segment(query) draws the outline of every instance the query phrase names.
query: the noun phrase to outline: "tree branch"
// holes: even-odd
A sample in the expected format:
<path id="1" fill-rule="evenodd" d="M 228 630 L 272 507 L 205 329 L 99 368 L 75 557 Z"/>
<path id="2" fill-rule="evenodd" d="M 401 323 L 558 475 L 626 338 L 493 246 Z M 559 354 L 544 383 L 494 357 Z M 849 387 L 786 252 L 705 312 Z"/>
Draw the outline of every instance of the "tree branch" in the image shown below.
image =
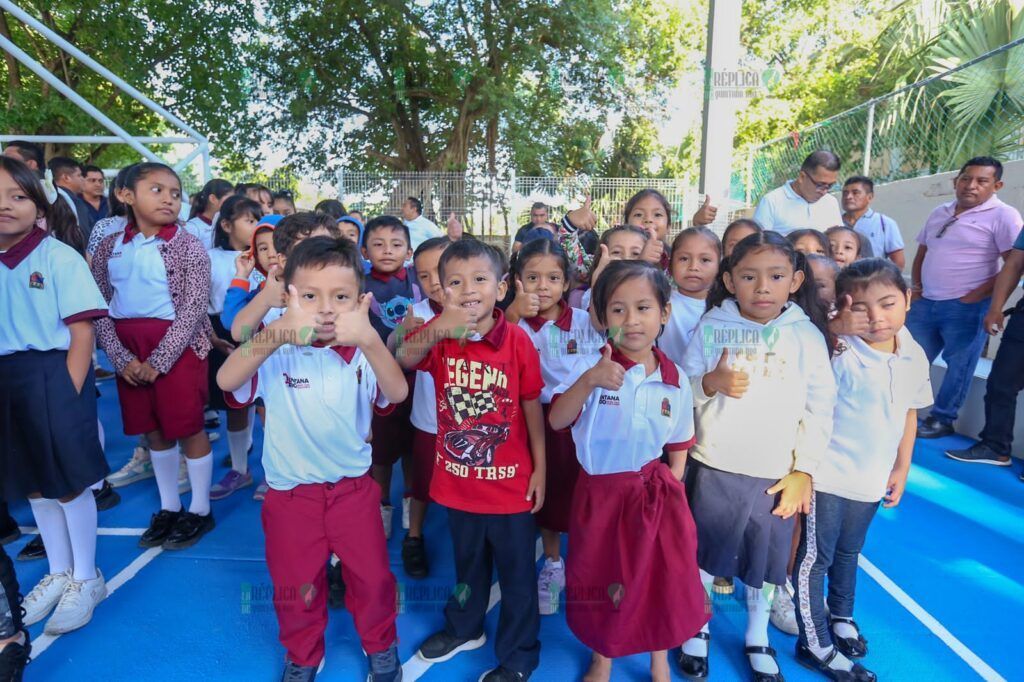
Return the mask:
<path id="1" fill-rule="evenodd" d="M 14 107 L 16 93 L 21 89 L 20 63 L 13 56 L 5 51 L 4 55 L 7 68 L 8 104 L 9 109 Z M 7 21 L 6 12 L 0 10 L 0 35 L 13 42 Z"/>

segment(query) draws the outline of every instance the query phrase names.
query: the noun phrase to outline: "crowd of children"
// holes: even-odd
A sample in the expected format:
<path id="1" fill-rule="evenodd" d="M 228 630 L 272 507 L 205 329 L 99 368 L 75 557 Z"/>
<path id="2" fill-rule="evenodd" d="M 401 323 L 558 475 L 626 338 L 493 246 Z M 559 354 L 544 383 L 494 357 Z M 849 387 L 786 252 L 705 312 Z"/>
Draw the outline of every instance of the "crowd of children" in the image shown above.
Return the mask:
<path id="1" fill-rule="evenodd" d="M 88 248 L 69 238 L 67 209 L 25 164 L 0 156 L 0 300 L 18 324 L 0 326 L 0 404 L 10 435 L 0 448 L 0 493 L 7 500 L 29 499 L 50 566 L 22 603 L 7 556 L 0 550 L 0 656 L 15 670 L 32 649 L 24 627 L 47 617 L 48 634 L 85 626 L 107 590 L 95 563 L 97 510 L 92 488 L 108 474 L 97 413 L 92 357 L 96 343 L 114 367 L 124 433 L 141 438 L 133 459 L 110 479 L 119 485 L 154 477 L 161 501 L 139 545 L 174 550 L 192 546 L 216 528 L 211 504 L 255 483 L 247 467 L 254 423 L 262 422 L 265 481 L 257 489 L 287 680 L 312 680 L 323 663 L 328 602 L 341 584 L 374 682 L 400 680 L 395 583 L 385 545 L 392 531 L 391 471 L 401 461 L 404 480 L 402 566 L 412 579 L 430 573 L 423 523 L 431 503 L 445 507 L 454 552 L 455 586 L 437 631 L 419 646 L 418 657 L 436 663 L 485 644 L 484 624 L 495 570 L 502 596 L 494 649 L 496 665 L 479 678 L 488 682 L 527 680 L 541 662 L 540 617 L 564 611 L 572 633 L 593 652 L 586 681 L 609 680 L 614 658 L 649 652 L 652 680 L 670 679 L 669 653 L 688 680 L 708 677 L 710 594 L 742 584 L 748 612 L 744 651 L 755 681 L 784 679 L 767 634 L 774 601 L 792 603 L 798 661 L 834 680 L 869 681 L 876 677 L 855 660 L 867 655 L 867 642 L 853 619 L 857 556 L 878 504 L 898 505 L 908 473 L 918 410 L 931 404 L 927 359 L 903 326 L 910 301 L 900 270 L 886 260 L 867 258 L 856 232 L 799 230 L 786 238 L 741 218 L 719 235 L 703 226 L 684 229 L 668 242 L 672 206 L 659 192 L 644 189 L 626 204 L 622 224 L 603 231 L 595 263 L 581 255 L 577 229 L 597 223 L 588 202 L 552 229 L 530 234 L 510 267 L 503 252 L 471 237 L 426 239 L 414 251 L 406 223 L 386 214 L 366 221 L 327 201 L 317 212 L 296 211 L 292 197 L 214 179 L 196 197 L 188 223 L 178 221 L 183 197 L 178 175 L 162 164 L 141 163 L 119 172 L 111 190 L 114 217 L 97 224 Z M 208 429 L 226 411 L 230 471 L 215 485 Z M 545 558 L 538 574 L 535 547 L 539 532 Z"/>

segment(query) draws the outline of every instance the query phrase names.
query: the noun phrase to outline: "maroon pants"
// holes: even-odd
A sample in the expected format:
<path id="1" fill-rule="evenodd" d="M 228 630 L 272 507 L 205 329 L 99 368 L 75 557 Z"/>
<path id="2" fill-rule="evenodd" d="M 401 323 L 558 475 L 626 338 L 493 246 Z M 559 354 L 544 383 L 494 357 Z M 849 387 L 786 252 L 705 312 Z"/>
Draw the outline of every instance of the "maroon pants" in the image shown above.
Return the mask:
<path id="1" fill-rule="evenodd" d="M 274 589 L 274 605 L 279 625 L 279 637 L 291 662 L 304 666 L 317 666 L 324 657 L 324 634 L 328 619 L 327 604 L 326 564 L 332 551 L 340 558 L 343 578 L 346 586 L 346 607 L 353 616 L 363 649 L 370 654 L 383 651 L 396 641 L 396 580 L 391 572 L 379 509 L 380 489 L 368 474 L 358 478 L 342 479 L 335 483 L 301 485 L 287 491 L 269 490 L 262 507 L 262 521 L 266 539 L 266 558 Z"/>

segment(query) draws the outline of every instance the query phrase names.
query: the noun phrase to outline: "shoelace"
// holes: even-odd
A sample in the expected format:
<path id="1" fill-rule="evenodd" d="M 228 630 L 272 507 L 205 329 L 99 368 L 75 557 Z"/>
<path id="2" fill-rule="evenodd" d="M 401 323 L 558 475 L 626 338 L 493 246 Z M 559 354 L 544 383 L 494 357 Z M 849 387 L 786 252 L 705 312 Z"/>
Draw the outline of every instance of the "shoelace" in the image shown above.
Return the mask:
<path id="1" fill-rule="evenodd" d="M 370 655 L 371 661 L 371 669 L 374 670 L 388 671 L 393 670 L 397 667 L 397 650 L 394 646 L 386 650 Z"/>
<path id="2" fill-rule="evenodd" d="M 34 604 L 43 598 L 43 593 L 61 577 L 66 577 L 67 573 L 60 573 L 56 574 L 49 574 L 45 575 L 23 600 L 23 603 L 30 604 Z"/>
<path id="3" fill-rule="evenodd" d="M 309 673 L 308 669 L 290 662 L 287 665 L 284 678 L 284 682 L 304 682 L 309 679 Z"/>
<path id="4" fill-rule="evenodd" d="M 71 580 L 67 585 L 57 605 L 57 610 L 61 610 L 67 608 L 77 608 L 81 601 L 84 581 L 79 581 Z"/>

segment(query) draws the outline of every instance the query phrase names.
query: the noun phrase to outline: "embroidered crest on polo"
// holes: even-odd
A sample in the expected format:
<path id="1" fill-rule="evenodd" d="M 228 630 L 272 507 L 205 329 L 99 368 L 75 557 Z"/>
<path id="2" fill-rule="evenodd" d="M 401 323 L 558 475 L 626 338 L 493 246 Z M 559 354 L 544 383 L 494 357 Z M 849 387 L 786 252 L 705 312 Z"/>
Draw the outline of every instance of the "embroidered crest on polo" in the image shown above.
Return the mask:
<path id="1" fill-rule="evenodd" d="M 661 405 L 661 414 L 666 417 L 671 417 L 671 405 L 670 401 L 667 397 L 663 399 Z"/>
<path id="2" fill-rule="evenodd" d="M 33 289 L 37 289 L 42 290 L 45 288 L 45 281 L 43 276 L 40 272 L 36 271 L 29 276 L 29 287 Z"/>

